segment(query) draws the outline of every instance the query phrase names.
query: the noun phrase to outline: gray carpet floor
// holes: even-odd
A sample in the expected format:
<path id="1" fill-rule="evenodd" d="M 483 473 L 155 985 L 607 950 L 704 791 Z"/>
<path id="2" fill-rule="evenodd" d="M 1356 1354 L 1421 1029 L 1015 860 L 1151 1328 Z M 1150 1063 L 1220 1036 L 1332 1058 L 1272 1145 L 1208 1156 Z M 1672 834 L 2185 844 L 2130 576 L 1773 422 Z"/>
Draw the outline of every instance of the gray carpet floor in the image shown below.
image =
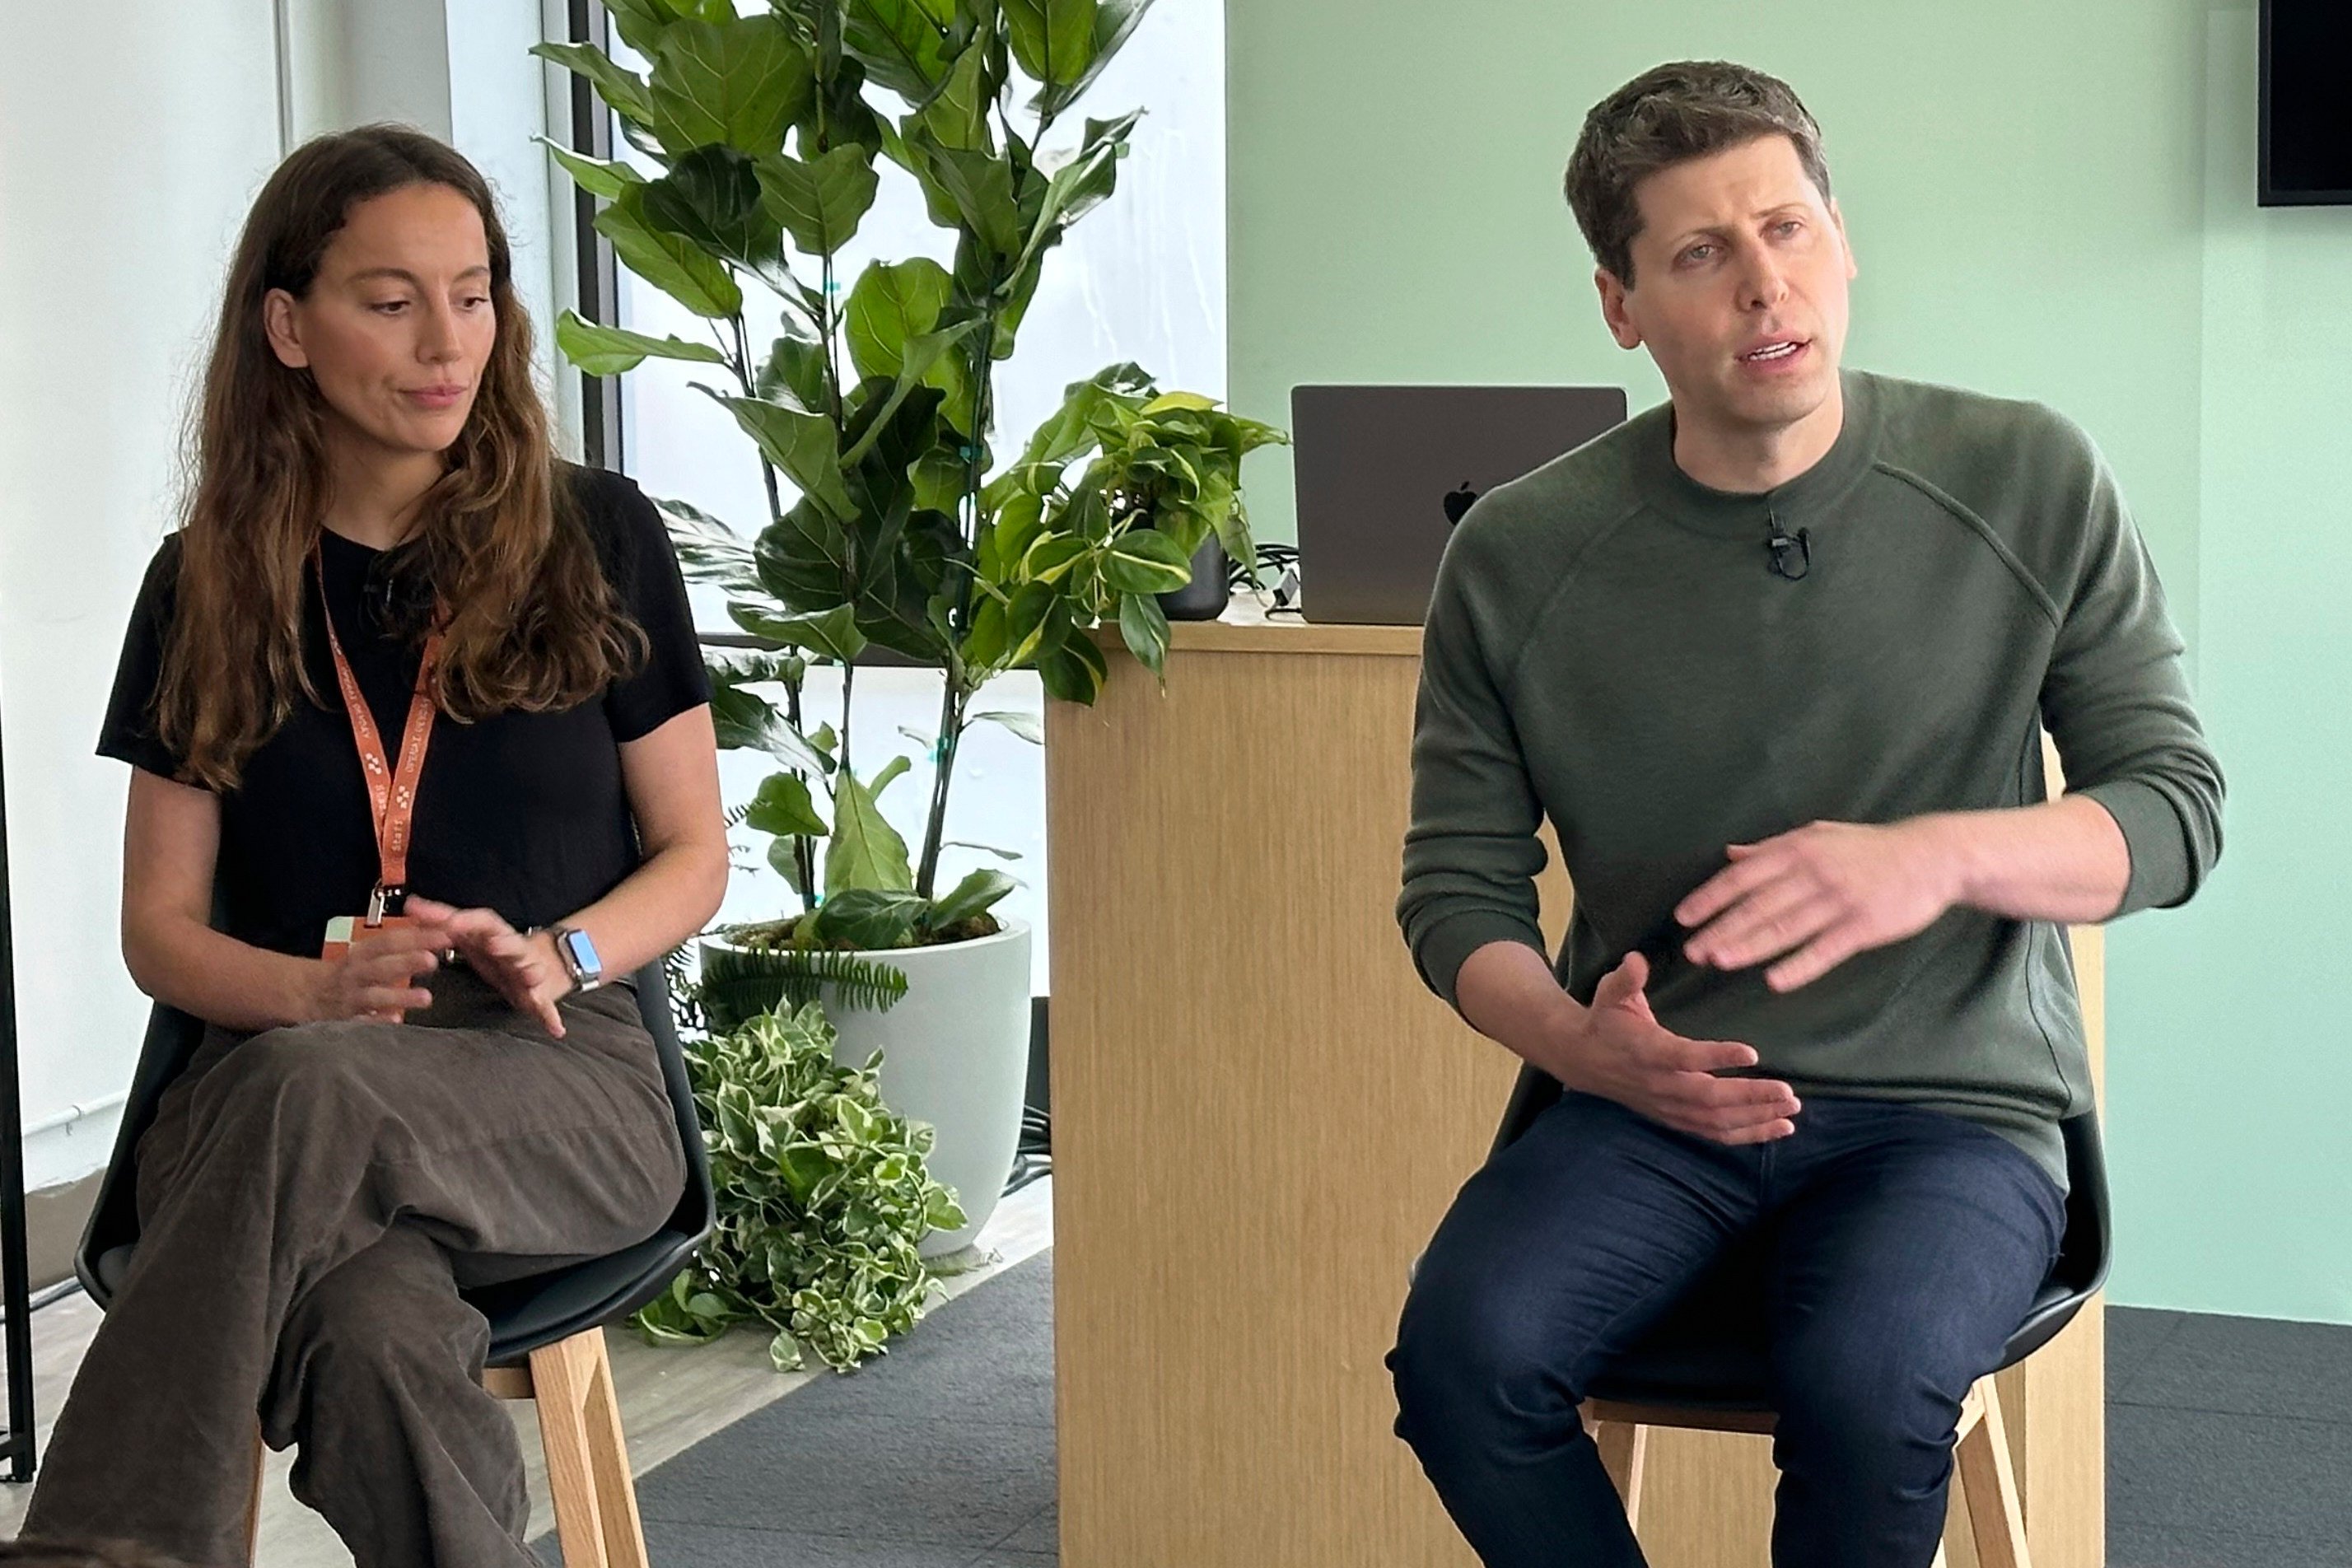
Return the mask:
<path id="1" fill-rule="evenodd" d="M 938 1308 L 887 1354 L 848 1376 L 827 1375 L 719 1432 L 640 1479 L 637 1493 L 653 1562 L 716 1568 L 1050 1568 L 1057 1563 L 1052 1369 L 1052 1253 L 1047 1250 Z"/>
<path id="2" fill-rule="evenodd" d="M 826 1377 L 719 1433 L 640 1479 L 639 1495 L 654 1561 L 717 1568 L 1044 1568 L 1056 1563 L 1049 1250 L 940 1308 L 887 1356 L 851 1377 Z M 2352 1563 L 2352 1328 L 2117 1308 L 2109 1310 L 2109 1568 L 2344 1568 Z"/>

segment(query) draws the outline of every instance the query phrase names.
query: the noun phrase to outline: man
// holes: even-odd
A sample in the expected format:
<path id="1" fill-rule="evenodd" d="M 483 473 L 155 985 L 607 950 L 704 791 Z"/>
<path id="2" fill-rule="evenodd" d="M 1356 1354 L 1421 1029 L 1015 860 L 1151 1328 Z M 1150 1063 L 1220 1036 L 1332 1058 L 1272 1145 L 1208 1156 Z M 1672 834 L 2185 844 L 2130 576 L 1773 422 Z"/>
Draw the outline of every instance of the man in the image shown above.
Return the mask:
<path id="1" fill-rule="evenodd" d="M 1576 1408 L 1591 1376 L 1738 1245 L 1759 1258 L 1779 1425 L 1773 1561 L 1782 1568 L 1927 1568 L 1940 1536 L 1959 1403 L 1999 1356 L 2055 1258 L 2064 1220 L 2061 1120 L 2093 1106 L 2065 926 L 2185 901 L 2219 857 L 2222 781 L 2189 702 L 2158 580 L 2103 461 L 2081 431 L 2046 408 L 1840 369 L 1854 263 L 1811 116 L 1783 82 L 1728 63 L 1676 63 L 1645 73 L 1592 109 L 1567 169 L 1567 196 L 1595 258 L 1602 316 L 1620 346 L 1650 351 L 1671 402 L 1478 500 L 1450 540 L 1427 618 L 1399 920 L 1423 978 L 1471 1024 L 1562 1084 L 1565 1093 L 1463 1188 L 1423 1258 L 1391 1357 L 1404 1436 L 1468 1541 L 1488 1565 L 1633 1564 L 1643 1561 Z M 1549 815 L 1578 895 L 1558 972 L 1546 961 L 1533 888 Z M 2056 741 L 2070 791 L 2044 799 L 2039 727 Z"/>

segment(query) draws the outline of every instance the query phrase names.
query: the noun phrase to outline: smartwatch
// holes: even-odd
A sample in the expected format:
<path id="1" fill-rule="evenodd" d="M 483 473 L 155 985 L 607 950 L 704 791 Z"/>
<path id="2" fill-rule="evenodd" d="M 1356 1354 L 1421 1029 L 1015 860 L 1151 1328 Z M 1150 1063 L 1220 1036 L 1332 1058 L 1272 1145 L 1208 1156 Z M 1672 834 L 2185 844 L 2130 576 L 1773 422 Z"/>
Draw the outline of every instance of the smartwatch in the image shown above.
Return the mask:
<path id="1" fill-rule="evenodd" d="M 585 992 L 602 985 L 605 979 L 601 959 L 589 934 L 576 927 L 558 925 L 549 929 L 560 959 L 578 991 Z"/>

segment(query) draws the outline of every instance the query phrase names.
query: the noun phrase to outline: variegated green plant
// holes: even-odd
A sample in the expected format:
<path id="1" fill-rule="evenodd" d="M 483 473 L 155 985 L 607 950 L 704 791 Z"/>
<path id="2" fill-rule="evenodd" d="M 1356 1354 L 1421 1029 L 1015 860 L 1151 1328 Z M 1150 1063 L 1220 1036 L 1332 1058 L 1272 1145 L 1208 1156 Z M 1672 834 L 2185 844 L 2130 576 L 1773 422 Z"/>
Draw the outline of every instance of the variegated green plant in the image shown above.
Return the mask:
<path id="1" fill-rule="evenodd" d="M 1157 392 L 1132 364 L 1079 382 L 1010 470 L 993 475 L 994 367 L 1011 354 L 1050 253 L 1074 222 L 1109 195 L 1139 111 L 1083 122 L 1074 139 L 1049 147 L 1058 125 L 1134 30 L 1150 0 L 772 0 L 766 14 L 738 16 L 732 0 L 606 0 L 618 36 L 649 65 L 642 75 L 584 44 L 540 50 L 588 79 L 657 174 L 554 151 L 578 184 L 604 203 L 595 221 L 626 268 L 705 321 L 706 338 L 655 337 L 563 316 L 556 341 L 590 374 L 624 374 L 652 356 L 711 366 L 704 390 L 747 437 L 771 510 L 755 543 L 683 502 L 663 501 L 688 575 L 727 590 L 731 617 L 759 646 L 712 658 L 720 744 L 760 749 L 778 760 L 746 820 L 774 837 L 768 860 L 802 896 L 778 962 L 796 974 L 851 925 L 894 946 L 980 930 L 1012 879 L 981 870 L 941 897 L 935 884 L 961 738 L 982 721 L 1041 741 L 1034 718 L 977 704 L 987 683 L 1013 668 L 1034 668 L 1052 697 L 1091 703 L 1108 672 L 1092 629 L 1115 621 L 1134 656 L 1159 671 L 1170 635 L 1156 597 L 1187 583 L 1193 552 L 1212 531 L 1255 571 L 1236 470 L 1241 454 L 1279 433 L 1217 413 L 1206 398 Z M 922 842 L 914 856 L 877 805 L 908 759 L 871 766 L 852 751 L 856 658 L 873 643 L 942 669 L 946 679 L 936 733 L 912 734 L 935 763 Z M 886 162 L 915 179 L 930 219 L 956 236 L 951 267 L 923 258 L 869 265 L 843 296 L 835 266 L 874 200 Z M 814 723 L 803 700 L 812 660 L 843 667 L 837 721 Z M 1102 456 L 1073 479 L 1067 469 L 1088 449 Z"/>
<path id="2" fill-rule="evenodd" d="M 709 1153 L 717 1212 L 714 1234 L 667 1291 L 633 1320 L 654 1343 L 707 1342 L 739 1323 L 760 1323 L 771 1335 L 771 1358 L 779 1371 L 799 1368 L 804 1350 L 837 1371 L 853 1370 L 920 1320 L 940 1290 L 937 1276 L 917 1249 L 926 1235 L 966 1223 L 955 1195 L 927 1173 L 933 1131 L 891 1113 L 877 1095 L 878 1054 L 859 1069 L 835 1062 L 835 1035 L 818 1006 L 755 1015 L 736 1027 L 685 1038 L 685 1055 Z"/>

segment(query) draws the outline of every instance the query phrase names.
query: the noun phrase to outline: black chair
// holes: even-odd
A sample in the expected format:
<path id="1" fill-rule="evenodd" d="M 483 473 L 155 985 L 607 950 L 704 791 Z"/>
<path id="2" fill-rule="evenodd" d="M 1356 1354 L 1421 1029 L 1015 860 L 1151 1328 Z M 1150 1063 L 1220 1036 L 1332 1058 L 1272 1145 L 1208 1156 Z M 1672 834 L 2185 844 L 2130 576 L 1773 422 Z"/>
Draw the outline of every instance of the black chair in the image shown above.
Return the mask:
<path id="1" fill-rule="evenodd" d="M 1583 1413 L 1631 1520 L 1637 1520 L 1645 1429 L 1654 1426 L 1769 1434 L 1774 1420 L 1752 1249 L 1735 1249 L 1664 1319 L 1591 1382 Z M 1996 1372 L 2016 1365 L 2061 1333 L 2105 1281 L 2110 1260 L 2110 1213 L 2097 1112 L 2092 1110 L 2062 1122 L 2070 1185 L 2060 1256 L 2019 1328 L 2010 1337 Z M 1981 1568 L 2029 1568 L 2023 1521 L 1993 1376 L 1988 1373 L 1969 1394 L 1961 1413 L 1956 1459 Z M 1563 1092 L 1559 1082 L 1532 1067 L 1523 1067 L 1492 1148 L 1497 1153 L 1521 1135 Z"/>
<path id="2" fill-rule="evenodd" d="M 695 1254 L 715 1224 L 715 1204 L 706 1152 L 661 965 L 656 962 L 632 976 L 644 1023 L 654 1039 L 686 1156 L 687 1178 L 678 1205 L 658 1232 L 620 1252 L 554 1271 L 464 1293 L 489 1321 L 491 1338 L 484 1386 L 498 1396 L 537 1401 L 562 1560 L 580 1568 L 646 1568 L 646 1552 L 601 1326 L 655 1300 Z M 123 1279 L 138 1238 L 135 1173 L 137 1143 L 153 1120 L 163 1091 L 191 1060 L 204 1034 L 201 1020 L 160 1004 L 154 1008 L 126 1100 L 118 1136 L 76 1258 L 77 1275 L 92 1299 L 104 1309 Z M 251 1525 L 257 1529 L 262 1452 L 257 1439 Z"/>

